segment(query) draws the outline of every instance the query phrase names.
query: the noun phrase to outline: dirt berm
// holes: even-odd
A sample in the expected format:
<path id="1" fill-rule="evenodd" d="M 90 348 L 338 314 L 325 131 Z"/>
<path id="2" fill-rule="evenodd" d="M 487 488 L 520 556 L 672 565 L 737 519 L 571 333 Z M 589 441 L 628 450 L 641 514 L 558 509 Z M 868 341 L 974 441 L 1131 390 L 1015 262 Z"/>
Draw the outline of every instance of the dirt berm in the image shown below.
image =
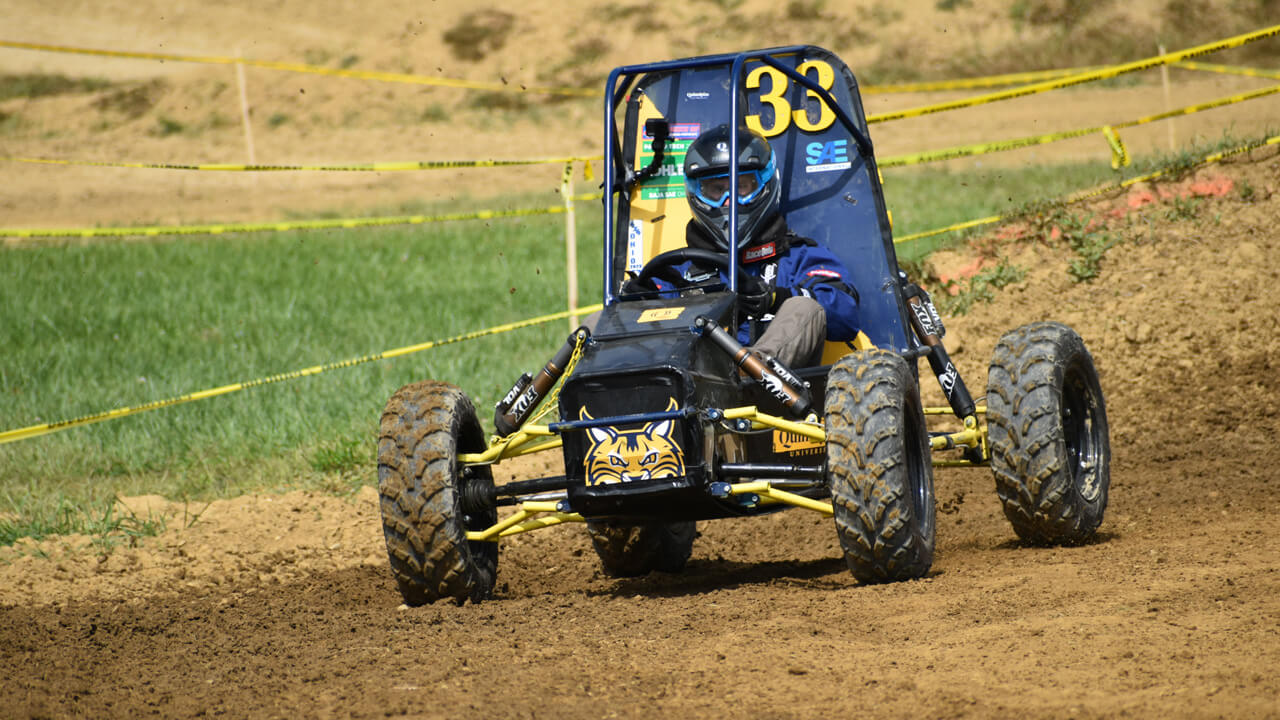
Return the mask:
<path id="1" fill-rule="evenodd" d="M 1002 515 L 987 469 L 940 470 L 936 480 L 940 506 L 937 562 L 925 580 L 859 587 L 844 567 L 831 521 L 798 510 L 753 521 L 704 523 L 686 573 L 620 581 L 603 577 L 582 527 L 561 527 L 515 538 L 503 546 L 496 600 L 477 605 L 404 608 L 388 573 L 372 488 L 348 499 L 302 494 L 238 498 L 195 508 L 142 497 L 126 501 L 140 513 L 169 513 L 168 530 L 135 546 L 96 553 L 85 538 L 60 538 L 6 548 L 0 567 L 0 714 L 6 717 L 273 716 L 563 717 L 1274 717 L 1280 714 L 1280 461 L 1279 272 L 1280 160 L 1273 151 L 1256 151 L 1252 158 L 1207 169 L 1186 182 L 1134 189 L 1086 207 L 1118 240 L 1093 283 L 1074 283 L 1066 271 L 1070 251 L 1034 239 L 999 245 L 1028 276 L 951 324 L 951 343 L 969 384 L 981 388 L 990 351 L 1001 331 L 1050 317 L 1076 326 L 1094 351 L 1109 403 L 1114 457 L 1110 508 L 1096 541 L 1083 547 L 1039 548 L 1018 544 Z"/>

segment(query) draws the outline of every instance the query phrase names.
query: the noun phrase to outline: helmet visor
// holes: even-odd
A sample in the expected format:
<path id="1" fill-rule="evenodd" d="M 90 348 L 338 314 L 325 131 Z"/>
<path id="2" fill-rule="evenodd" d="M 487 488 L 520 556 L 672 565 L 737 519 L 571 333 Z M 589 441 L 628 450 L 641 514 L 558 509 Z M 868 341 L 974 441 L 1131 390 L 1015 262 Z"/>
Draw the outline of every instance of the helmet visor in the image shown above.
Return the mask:
<path id="1" fill-rule="evenodd" d="M 694 192 L 701 201 L 713 207 L 720 207 L 726 204 L 730 189 L 731 178 L 728 173 L 693 179 L 690 183 Z M 772 168 L 766 168 L 766 170 L 752 170 L 740 172 L 738 176 L 738 204 L 745 205 L 751 203 L 762 191 L 768 178 L 764 173 Z"/>

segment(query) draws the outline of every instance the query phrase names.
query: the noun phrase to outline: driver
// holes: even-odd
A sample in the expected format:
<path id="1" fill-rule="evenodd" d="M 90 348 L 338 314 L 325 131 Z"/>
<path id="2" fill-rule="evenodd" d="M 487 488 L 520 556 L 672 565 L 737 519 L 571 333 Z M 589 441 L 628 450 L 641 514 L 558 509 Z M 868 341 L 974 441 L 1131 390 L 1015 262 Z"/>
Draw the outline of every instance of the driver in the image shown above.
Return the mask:
<path id="1" fill-rule="evenodd" d="M 781 189 L 776 159 L 768 141 L 745 127 L 738 127 L 738 246 L 740 267 L 763 282 L 761 292 L 740 295 L 739 302 L 748 318 L 738 330 L 738 342 L 749 343 L 751 323 L 763 324 L 765 330 L 751 348 L 760 353 L 771 355 L 790 367 L 805 367 L 820 364 L 824 340 L 852 341 L 859 330 L 858 294 L 846 281 L 851 274 L 831 252 L 810 239 L 796 235 L 788 227 L 780 211 Z M 722 124 L 701 134 L 690 146 L 683 162 L 687 197 L 693 216 L 686 229 L 687 246 L 729 253 L 730 127 Z M 704 279 L 709 271 L 690 264 L 680 268 L 689 281 Z"/>

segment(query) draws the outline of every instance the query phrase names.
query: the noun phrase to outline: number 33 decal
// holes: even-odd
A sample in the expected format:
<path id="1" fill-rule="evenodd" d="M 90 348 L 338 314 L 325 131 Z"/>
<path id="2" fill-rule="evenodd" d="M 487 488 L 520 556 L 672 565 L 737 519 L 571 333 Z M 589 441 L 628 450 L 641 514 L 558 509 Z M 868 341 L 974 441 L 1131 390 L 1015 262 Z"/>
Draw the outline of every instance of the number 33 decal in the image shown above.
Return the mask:
<path id="1" fill-rule="evenodd" d="M 762 76 L 769 76 L 769 91 L 760 93 L 761 102 L 772 107 L 775 121 L 771 127 L 764 127 L 759 114 L 748 115 L 745 120 L 748 127 L 766 138 L 775 136 L 785 132 L 793 121 L 800 130 L 807 132 L 818 132 L 831 126 L 835 120 L 835 114 L 818 96 L 813 90 L 806 90 L 807 97 L 816 99 L 821 110 L 818 122 L 811 122 L 806 108 L 793 109 L 785 96 L 790 86 L 789 78 L 781 71 L 769 66 L 763 65 L 753 70 L 746 79 L 746 89 L 751 90 L 760 90 Z M 811 60 L 798 65 L 797 72 L 806 76 L 811 71 L 816 71 L 818 84 L 824 89 L 830 91 L 834 82 L 834 71 L 828 63 L 818 60 Z"/>

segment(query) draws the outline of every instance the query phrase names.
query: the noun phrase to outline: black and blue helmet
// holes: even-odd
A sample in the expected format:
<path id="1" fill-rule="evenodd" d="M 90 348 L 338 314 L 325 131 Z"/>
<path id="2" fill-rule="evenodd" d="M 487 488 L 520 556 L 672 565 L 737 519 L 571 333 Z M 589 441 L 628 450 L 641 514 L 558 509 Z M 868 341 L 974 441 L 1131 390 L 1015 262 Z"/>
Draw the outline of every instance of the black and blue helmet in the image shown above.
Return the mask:
<path id="1" fill-rule="evenodd" d="M 728 201 L 731 163 L 729 126 L 725 124 L 706 131 L 691 143 L 684 160 L 686 194 L 694 217 L 721 250 L 728 250 L 730 206 Z M 775 156 L 767 140 L 744 126 L 737 129 L 738 145 L 738 225 L 737 244 L 740 249 L 752 243 L 754 233 L 763 227 L 779 210 L 781 193 Z"/>

